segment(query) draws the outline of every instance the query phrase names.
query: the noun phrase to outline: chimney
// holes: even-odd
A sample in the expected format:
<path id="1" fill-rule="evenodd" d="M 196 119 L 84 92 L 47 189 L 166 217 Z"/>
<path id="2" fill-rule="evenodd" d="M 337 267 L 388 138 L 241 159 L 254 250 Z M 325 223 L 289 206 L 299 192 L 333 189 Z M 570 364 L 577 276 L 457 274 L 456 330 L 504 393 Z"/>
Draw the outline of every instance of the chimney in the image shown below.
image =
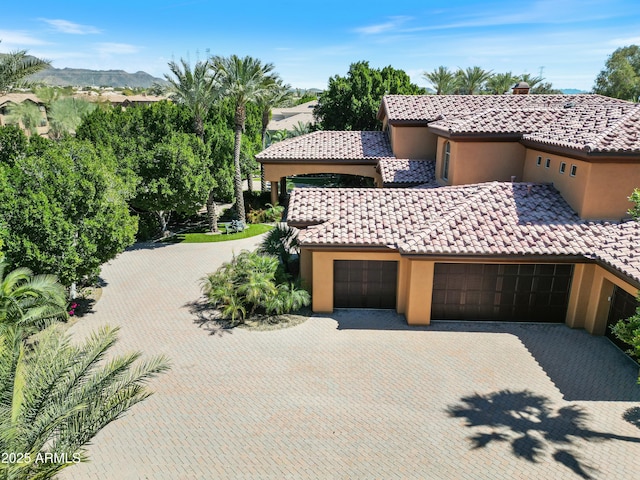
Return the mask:
<path id="1" fill-rule="evenodd" d="M 517 94 L 523 94 L 525 95 L 529 93 L 530 87 L 528 83 L 523 81 L 519 81 L 521 82 L 516 83 L 512 89 L 514 95 Z"/>

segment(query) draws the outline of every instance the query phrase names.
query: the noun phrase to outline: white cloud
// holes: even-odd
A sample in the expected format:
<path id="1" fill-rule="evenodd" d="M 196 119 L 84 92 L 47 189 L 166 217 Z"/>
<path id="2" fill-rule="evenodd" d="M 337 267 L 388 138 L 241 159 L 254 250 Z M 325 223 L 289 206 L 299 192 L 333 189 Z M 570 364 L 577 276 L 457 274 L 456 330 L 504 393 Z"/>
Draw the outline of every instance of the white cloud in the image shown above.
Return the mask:
<path id="1" fill-rule="evenodd" d="M 26 46 L 40 45 L 44 45 L 48 42 L 43 41 L 27 32 L 21 31 L 0 30 L 0 48 L 9 50 L 22 49 Z"/>
<path id="2" fill-rule="evenodd" d="M 411 17 L 403 16 L 397 16 L 393 17 L 389 17 L 389 21 L 383 23 L 361 27 L 355 29 L 355 32 L 364 34 L 369 35 L 373 35 L 395 30 L 399 27 L 404 23 L 411 19 Z"/>
<path id="3" fill-rule="evenodd" d="M 134 45 L 121 43 L 103 42 L 105 43 L 98 43 L 96 46 L 98 51 L 101 55 L 124 54 L 133 54 L 137 53 L 142 49 L 139 47 Z"/>
<path id="4" fill-rule="evenodd" d="M 616 47 L 620 47 L 632 45 L 636 45 L 640 44 L 640 36 L 635 36 L 637 37 L 617 38 L 612 39 L 607 43 L 612 46 Z"/>
<path id="5" fill-rule="evenodd" d="M 42 18 L 41 20 L 45 22 L 51 26 L 58 31 L 63 33 L 70 34 L 84 35 L 89 34 L 96 34 L 101 33 L 101 30 L 93 26 L 87 25 L 83 25 L 61 19 L 50 19 Z"/>

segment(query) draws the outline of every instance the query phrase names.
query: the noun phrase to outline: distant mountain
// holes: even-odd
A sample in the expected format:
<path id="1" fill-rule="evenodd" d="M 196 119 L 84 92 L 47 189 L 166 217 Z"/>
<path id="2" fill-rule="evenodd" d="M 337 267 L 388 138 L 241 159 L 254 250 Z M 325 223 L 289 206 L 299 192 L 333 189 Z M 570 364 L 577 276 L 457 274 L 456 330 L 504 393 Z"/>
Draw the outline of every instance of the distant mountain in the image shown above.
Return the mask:
<path id="1" fill-rule="evenodd" d="M 582 90 L 576 89 L 561 89 L 562 93 L 565 94 L 585 94 L 590 92 Z"/>
<path id="2" fill-rule="evenodd" d="M 53 68 L 49 68 L 30 76 L 28 81 L 37 82 L 41 82 L 53 86 L 82 86 L 148 88 L 154 83 L 166 84 L 165 80 L 152 76 L 145 72 L 139 71 L 135 73 L 129 73 L 122 70 L 97 70 L 66 68 L 61 69 Z"/>

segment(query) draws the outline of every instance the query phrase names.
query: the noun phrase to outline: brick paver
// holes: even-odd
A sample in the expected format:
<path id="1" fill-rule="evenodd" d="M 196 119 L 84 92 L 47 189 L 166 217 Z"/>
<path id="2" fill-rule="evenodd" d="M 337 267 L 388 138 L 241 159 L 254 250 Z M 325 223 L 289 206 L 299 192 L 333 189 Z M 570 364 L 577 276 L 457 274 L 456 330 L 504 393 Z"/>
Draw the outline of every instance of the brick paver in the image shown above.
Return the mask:
<path id="1" fill-rule="evenodd" d="M 155 394 L 102 431 L 88 450 L 92 462 L 71 467 L 59 477 L 66 479 L 512 479 L 633 478 L 640 469 L 640 429 L 622 417 L 640 404 L 640 388 L 635 383 L 638 368 L 605 339 L 557 325 L 434 322 L 431 327 L 409 328 L 401 315 L 377 311 L 341 311 L 329 316 L 316 316 L 296 327 L 277 331 L 253 332 L 240 329 L 212 333 L 196 324 L 187 304 L 200 297 L 198 279 L 244 248 L 252 248 L 257 238 L 223 243 L 140 247 L 127 251 L 103 268 L 104 293 L 94 310 L 72 328 L 79 337 L 107 323 L 121 327 L 118 351 L 142 350 L 146 356 L 163 353 L 171 358 L 173 369 L 151 382 Z"/>

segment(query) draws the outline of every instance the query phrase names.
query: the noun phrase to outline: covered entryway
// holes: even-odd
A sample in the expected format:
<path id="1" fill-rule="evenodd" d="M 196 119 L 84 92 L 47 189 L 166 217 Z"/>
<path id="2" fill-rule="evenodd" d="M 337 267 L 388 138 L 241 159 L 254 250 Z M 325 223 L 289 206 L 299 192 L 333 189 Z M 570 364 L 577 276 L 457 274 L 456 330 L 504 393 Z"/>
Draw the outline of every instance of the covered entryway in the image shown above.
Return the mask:
<path id="1" fill-rule="evenodd" d="M 434 278 L 431 319 L 516 321 L 530 321 L 560 323 L 565 321 L 568 304 L 573 268 L 571 264 L 490 264 L 436 263 L 434 271 Z"/>
<path id="2" fill-rule="evenodd" d="M 634 296 L 617 286 L 614 286 L 613 293 L 611 297 L 610 306 L 605 334 L 609 339 L 621 349 L 625 351 L 628 350 L 631 346 L 620 340 L 611 332 L 611 326 L 615 324 L 622 319 L 626 319 L 634 315 L 638 306 L 638 302 Z"/>
<path id="3" fill-rule="evenodd" d="M 334 308 L 363 308 L 396 309 L 397 277 L 398 261 L 350 260 L 334 260 Z"/>

